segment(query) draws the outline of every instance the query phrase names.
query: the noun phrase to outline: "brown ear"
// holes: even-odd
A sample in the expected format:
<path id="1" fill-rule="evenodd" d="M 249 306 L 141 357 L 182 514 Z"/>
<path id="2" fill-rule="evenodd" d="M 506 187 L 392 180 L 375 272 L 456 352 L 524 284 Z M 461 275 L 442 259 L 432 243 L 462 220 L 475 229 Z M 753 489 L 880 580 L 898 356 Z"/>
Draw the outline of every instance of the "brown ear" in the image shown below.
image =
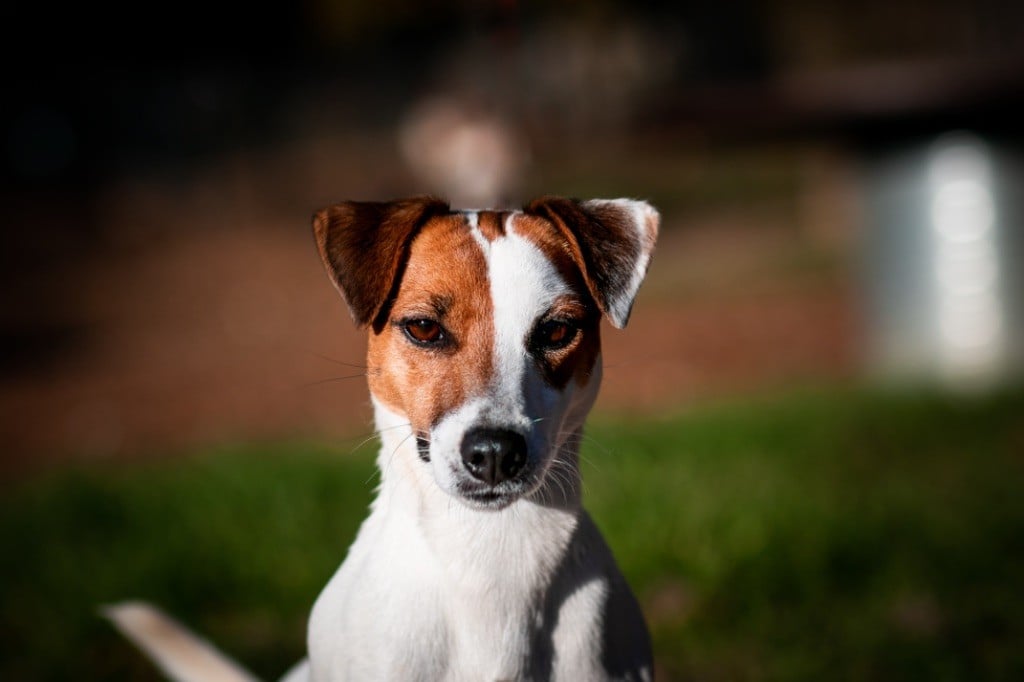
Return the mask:
<path id="1" fill-rule="evenodd" d="M 373 323 L 383 313 L 397 283 L 412 239 L 425 222 L 435 215 L 449 212 L 447 202 L 429 197 L 418 197 L 390 202 L 344 202 L 321 210 L 313 217 L 313 226 L 317 247 L 330 277 L 344 298 L 356 323 L 361 327 Z"/>
<path id="2" fill-rule="evenodd" d="M 524 208 L 526 213 L 547 219 L 561 231 L 569 251 L 582 273 L 591 294 L 601 310 L 615 327 L 622 328 L 627 324 L 634 299 L 648 267 L 657 236 L 660 219 L 658 212 L 646 202 L 626 199 L 581 201 L 556 197 L 545 197 L 533 201 Z"/>

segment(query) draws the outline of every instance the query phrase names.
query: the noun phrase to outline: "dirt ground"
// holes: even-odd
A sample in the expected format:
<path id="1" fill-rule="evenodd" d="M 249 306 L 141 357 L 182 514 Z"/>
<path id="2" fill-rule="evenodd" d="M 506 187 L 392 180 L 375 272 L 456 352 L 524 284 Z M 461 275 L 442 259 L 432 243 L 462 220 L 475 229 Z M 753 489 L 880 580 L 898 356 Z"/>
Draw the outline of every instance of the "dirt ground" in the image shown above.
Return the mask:
<path id="1" fill-rule="evenodd" d="M 263 225 L 159 232 L 159 237 L 110 249 L 72 267 L 58 283 L 47 315 L 79 329 L 72 344 L 51 361 L 16 372 L 0 381 L 0 438 L 5 445 L 0 466 L 8 473 L 71 460 L 161 454 L 199 445 L 291 437 L 355 437 L 368 431 L 371 415 L 362 368 L 365 341 L 323 273 L 305 222 L 285 226 L 266 220 Z M 666 225 L 651 273 L 625 332 L 605 327 L 605 381 L 597 410 L 607 412 L 657 412 L 715 397 L 849 377 L 857 371 L 859 324 L 847 267 L 826 258 L 825 266 L 793 267 L 794 254 L 806 256 L 807 248 L 791 231 L 738 217 L 718 216 L 713 225 Z"/>

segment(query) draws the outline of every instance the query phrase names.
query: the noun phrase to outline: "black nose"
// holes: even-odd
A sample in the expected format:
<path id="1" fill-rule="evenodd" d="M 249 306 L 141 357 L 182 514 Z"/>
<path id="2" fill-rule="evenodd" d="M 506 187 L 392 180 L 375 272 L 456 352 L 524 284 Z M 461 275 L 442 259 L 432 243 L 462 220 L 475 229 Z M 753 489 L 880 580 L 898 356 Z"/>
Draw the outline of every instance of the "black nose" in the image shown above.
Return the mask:
<path id="1" fill-rule="evenodd" d="M 526 441 L 523 435 L 509 430 L 482 428 L 475 428 L 465 433 L 461 445 L 461 455 L 466 468 L 472 476 L 493 486 L 505 480 L 515 477 L 524 467 L 527 457 Z"/>

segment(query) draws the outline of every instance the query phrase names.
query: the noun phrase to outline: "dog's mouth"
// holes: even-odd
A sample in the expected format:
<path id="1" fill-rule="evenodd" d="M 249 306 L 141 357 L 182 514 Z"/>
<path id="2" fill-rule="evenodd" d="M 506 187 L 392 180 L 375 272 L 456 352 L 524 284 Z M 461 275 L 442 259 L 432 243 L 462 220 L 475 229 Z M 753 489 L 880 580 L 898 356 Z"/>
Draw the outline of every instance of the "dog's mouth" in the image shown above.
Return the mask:
<path id="1" fill-rule="evenodd" d="M 419 458 L 424 462 L 428 463 L 431 461 L 430 452 L 430 441 L 424 434 L 416 434 L 416 445 Z"/>
<path id="2" fill-rule="evenodd" d="M 469 481 L 460 481 L 456 486 L 456 491 L 459 497 L 471 507 L 484 510 L 498 510 L 507 507 L 523 496 L 527 487 L 521 482 L 507 482 L 494 487 L 477 485 Z"/>

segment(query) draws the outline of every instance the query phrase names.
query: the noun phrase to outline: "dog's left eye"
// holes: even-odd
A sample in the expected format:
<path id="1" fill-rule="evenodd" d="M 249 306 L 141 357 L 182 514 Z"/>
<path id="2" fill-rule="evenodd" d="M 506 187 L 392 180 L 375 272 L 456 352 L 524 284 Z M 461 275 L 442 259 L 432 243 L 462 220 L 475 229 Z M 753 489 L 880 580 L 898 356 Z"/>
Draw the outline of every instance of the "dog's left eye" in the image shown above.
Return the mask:
<path id="1" fill-rule="evenodd" d="M 566 347 L 574 340 L 578 332 L 578 328 L 573 323 L 561 320 L 549 320 L 538 325 L 531 338 L 531 346 L 535 349 L 543 351 L 557 350 Z"/>

